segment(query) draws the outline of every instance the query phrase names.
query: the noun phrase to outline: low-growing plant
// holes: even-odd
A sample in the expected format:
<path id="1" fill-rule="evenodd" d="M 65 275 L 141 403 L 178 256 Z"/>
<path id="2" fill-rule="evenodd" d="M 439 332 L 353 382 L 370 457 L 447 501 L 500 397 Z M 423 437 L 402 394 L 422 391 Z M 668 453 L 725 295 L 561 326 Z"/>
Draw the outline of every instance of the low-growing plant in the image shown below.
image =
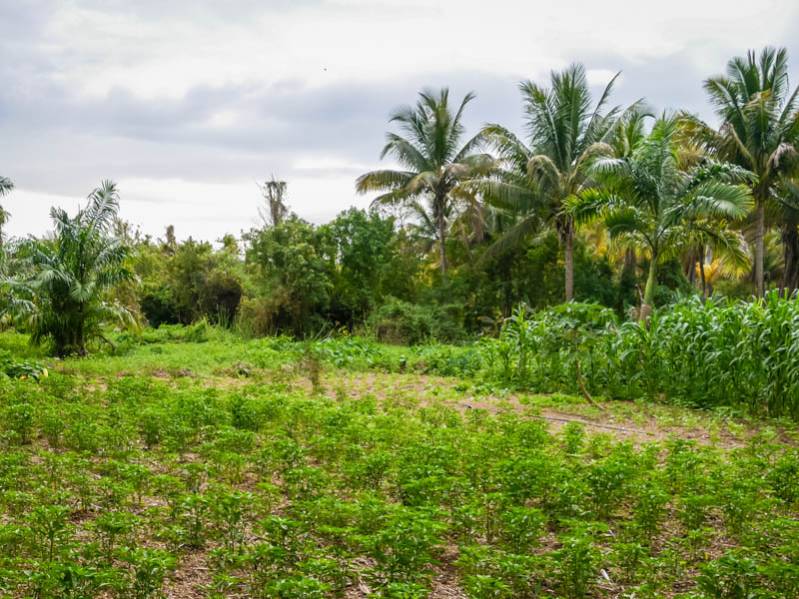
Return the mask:
<path id="1" fill-rule="evenodd" d="M 132 581 L 130 586 L 131 596 L 136 599 L 149 599 L 161 596 L 161 590 L 165 577 L 176 565 L 176 558 L 168 552 L 156 549 L 138 548 L 124 553 L 123 560 L 130 565 Z"/>

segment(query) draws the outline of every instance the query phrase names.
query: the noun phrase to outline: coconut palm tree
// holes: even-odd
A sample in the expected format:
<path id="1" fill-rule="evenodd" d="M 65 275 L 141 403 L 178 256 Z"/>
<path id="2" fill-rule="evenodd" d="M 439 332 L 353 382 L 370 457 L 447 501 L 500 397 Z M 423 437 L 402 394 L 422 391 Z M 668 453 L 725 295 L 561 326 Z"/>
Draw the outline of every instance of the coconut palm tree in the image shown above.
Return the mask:
<path id="1" fill-rule="evenodd" d="M 105 181 L 88 196 L 88 205 L 71 218 L 63 209 L 51 208 L 51 216 L 55 228 L 52 237 L 44 239 L 29 238 L 20 243 L 13 255 L 16 277 L 5 281 L 11 290 L 11 312 L 18 324 L 30 332 L 32 343 L 52 342 L 55 354 L 61 356 L 73 353 L 85 355 L 87 342 L 93 338 L 103 338 L 102 328 L 112 322 L 132 325 L 134 319 L 129 311 L 108 299 L 107 292 L 135 276 L 125 265 L 129 253 L 128 248 L 110 234 L 118 209 L 118 193 L 114 183 Z"/>
<path id="2" fill-rule="evenodd" d="M 482 138 L 476 136 L 462 144 L 464 129 L 462 119 L 465 108 L 475 97 L 472 93 L 466 94 L 454 114 L 450 107 L 448 90 L 444 88 L 438 92 L 422 91 L 415 107 L 402 107 L 391 116 L 390 122 L 398 124 L 401 133 L 388 132 L 386 144 L 381 153 L 381 159 L 387 156 L 394 158 L 404 170 L 379 170 L 366 173 L 357 179 L 356 188 L 359 193 L 378 191 L 386 192 L 372 200 L 374 205 L 413 207 L 420 202 L 427 203 L 427 210 L 421 211 L 428 215 L 434 227 L 439 253 L 439 265 L 442 278 L 446 278 L 448 268 L 446 246 L 449 223 L 458 211 L 459 204 L 472 197 L 462 184 L 490 172 L 494 161 L 486 154 L 476 153 Z"/>
<path id="3" fill-rule="evenodd" d="M 567 210 L 576 220 L 601 219 L 615 241 L 641 249 L 649 255 L 649 269 L 640 314 L 644 320 L 652 308 L 659 264 L 701 239 L 705 244 L 712 244 L 741 260 L 745 260 L 744 246 L 740 235 L 729 228 L 727 223 L 744 217 L 752 204 L 750 188 L 744 183 L 751 174 L 733 165 L 707 161 L 686 170 L 681 168 L 679 118 L 663 117 L 656 121 L 650 134 L 625 158 L 606 157 L 595 160 L 590 170 L 598 185 L 571 197 L 567 203 Z"/>
<path id="4" fill-rule="evenodd" d="M 696 136 L 720 159 L 734 163 L 752 172 L 756 177 L 751 185 L 754 199 L 754 277 L 757 296 L 762 297 L 764 290 L 764 242 L 767 208 L 773 201 L 775 191 L 782 177 L 796 171 L 799 146 L 799 112 L 797 108 L 797 88 L 790 92 L 787 67 L 788 59 L 787 50 L 767 47 L 758 54 L 751 50 L 745 57 L 736 57 L 728 62 L 726 76 L 716 76 L 705 81 L 704 87 L 721 120 L 721 126 L 717 131 L 697 119 L 692 119 Z"/>
<path id="5" fill-rule="evenodd" d="M 0 176 L 0 198 L 10 193 L 14 186 L 12 181 L 6 177 Z M 0 249 L 3 245 L 3 232 L 2 232 L 4 225 L 8 222 L 9 213 L 0 205 Z"/>
<path id="6" fill-rule="evenodd" d="M 551 72 L 549 89 L 530 81 L 520 83 L 529 141 L 524 141 L 501 125 L 489 124 L 482 130 L 482 136 L 494 149 L 505 167 L 504 172 L 494 180 L 483 185 L 482 191 L 487 201 L 499 209 L 516 213 L 520 219 L 499 242 L 501 247 L 517 243 L 545 223 L 555 227 L 564 250 L 565 301 L 572 301 L 574 292 L 574 224 L 571 215 L 564 209 L 568 200 L 590 186 L 589 165 L 598 155 L 614 152 L 609 142 L 621 113 L 620 107 L 605 108 L 618 74 L 610 80 L 594 106 L 583 66 L 575 63 L 562 72 Z M 630 135 L 635 135 L 639 120 L 631 122 Z M 643 113 L 640 102 L 634 105 L 635 112 Z"/>

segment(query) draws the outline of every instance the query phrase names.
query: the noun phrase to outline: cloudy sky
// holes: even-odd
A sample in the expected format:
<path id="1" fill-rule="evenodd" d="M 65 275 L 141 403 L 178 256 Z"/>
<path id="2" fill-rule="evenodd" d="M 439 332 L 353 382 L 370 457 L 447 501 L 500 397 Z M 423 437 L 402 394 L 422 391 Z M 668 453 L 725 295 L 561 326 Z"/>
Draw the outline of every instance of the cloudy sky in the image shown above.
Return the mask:
<path id="1" fill-rule="evenodd" d="M 545 80 L 549 71 L 579 60 L 586 65 L 592 85 L 601 86 L 619 69 L 623 74 L 614 99 L 623 104 L 643 96 L 659 109 L 681 107 L 710 116 L 701 88 L 704 77 L 721 72 L 728 57 L 768 44 L 788 46 L 799 82 L 799 4 L 794 0 L 763 0 L 747 3 L 710 0 L 649 1 L 437 0 L 0 0 L 0 174 L 12 178 L 18 188 L 3 204 L 12 214 L 8 232 L 19 235 L 46 231 L 51 204 L 75 208 L 101 178 L 114 179 L 122 192 L 122 216 L 157 236 L 167 224 L 174 224 L 179 237 L 219 238 L 224 232 L 238 232 L 257 223 L 258 183 L 273 173 L 288 181 L 289 205 L 304 218 L 321 223 L 351 205 L 366 206 L 369 199 L 354 194 L 354 178 L 377 165 L 390 110 L 413 101 L 419 88 L 449 86 L 458 96 L 472 89 L 478 94 L 466 119 L 472 133 L 485 121 L 497 121 L 522 130 L 517 82 L 522 79 Z"/>

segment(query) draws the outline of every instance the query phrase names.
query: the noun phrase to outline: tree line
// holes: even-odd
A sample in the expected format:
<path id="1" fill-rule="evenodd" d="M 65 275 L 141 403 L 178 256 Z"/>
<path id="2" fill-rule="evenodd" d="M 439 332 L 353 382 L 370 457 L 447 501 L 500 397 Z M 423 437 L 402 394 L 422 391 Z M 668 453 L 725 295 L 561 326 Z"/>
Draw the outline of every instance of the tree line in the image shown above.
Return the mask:
<path id="1" fill-rule="evenodd" d="M 655 114 L 643 98 L 627 106 L 612 105 L 615 77 L 593 98 L 581 64 L 551 74 L 547 82 L 523 81 L 519 86 L 526 131 L 520 136 L 501 124 L 491 122 L 469 137 L 462 122 L 475 94 L 453 102 L 447 89 L 422 91 L 415 105 L 395 110 L 382 154 L 397 166 L 363 174 L 356 180 L 356 191 L 374 196 L 369 211 L 349 209 L 325 225 L 314 226 L 290 212 L 287 183 L 274 177 L 263 184 L 262 224 L 236 237 L 227 234 L 217 245 L 192 239 L 179 243 L 171 226 L 161 240 L 142 235 L 118 218 L 119 192 L 113 183 L 105 182 L 90 194 L 86 207 L 73 217 L 53 208 L 54 233 L 42 239 L 12 239 L 3 244 L 4 321 L 30 333 L 34 341 L 50 342 L 57 354 L 84 352 L 89 338 L 100 339 L 108 322 L 160 325 L 205 319 L 256 335 L 282 333 L 305 336 L 336 328 L 367 329 L 385 340 L 413 342 L 432 337 L 451 342 L 497 326 L 519 303 L 537 307 L 574 300 L 595 302 L 644 320 L 655 307 L 687 294 L 762 297 L 770 287 L 790 296 L 799 286 L 799 121 L 796 88 L 790 89 L 786 50 L 767 48 L 729 60 L 725 74 L 707 79 L 703 86 L 719 120 L 716 127 L 684 111 Z M 14 189 L 9 179 L 0 177 L 0 196 Z M 0 208 L 0 227 L 9 215 Z"/>

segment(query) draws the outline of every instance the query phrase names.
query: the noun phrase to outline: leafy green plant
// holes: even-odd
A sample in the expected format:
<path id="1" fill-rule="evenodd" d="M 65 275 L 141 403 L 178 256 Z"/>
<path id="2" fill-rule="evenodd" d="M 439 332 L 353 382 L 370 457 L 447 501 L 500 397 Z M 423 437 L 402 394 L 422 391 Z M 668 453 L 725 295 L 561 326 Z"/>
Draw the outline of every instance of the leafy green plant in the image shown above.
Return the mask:
<path id="1" fill-rule="evenodd" d="M 148 599 L 161 596 L 161 589 L 164 579 L 168 572 L 176 566 L 176 558 L 167 552 L 156 549 L 137 548 L 129 551 L 122 558 L 130 565 L 132 578 L 131 593 L 135 599 Z"/>
<path id="2" fill-rule="evenodd" d="M 584 390 L 622 399 L 655 398 L 693 407 L 709 408 L 729 406 L 758 415 L 799 417 L 799 374 L 794 357 L 799 355 L 799 314 L 799 302 L 772 294 L 758 302 L 685 300 L 653 315 L 647 327 L 635 322 L 618 323 L 611 311 L 597 306 L 572 304 L 531 314 L 521 308 L 504 325 L 498 339 L 482 341 L 484 371 L 489 380 L 540 390 L 583 394 Z"/>
<path id="3" fill-rule="evenodd" d="M 21 244 L 15 254 L 18 276 L 10 281 L 12 293 L 12 309 L 19 324 L 31 332 L 31 342 L 38 344 L 51 341 L 56 355 L 63 356 L 72 353 L 85 354 L 87 343 L 95 339 L 105 339 L 103 327 L 107 324 L 135 325 L 133 314 L 120 304 L 109 301 L 105 292 L 134 277 L 126 262 L 130 251 L 121 241 L 111 235 L 111 228 L 118 211 L 118 192 L 114 183 L 105 181 L 89 195 L 87 206 L 72 217 L 61 209 L 53 208 L 50 213 L 56 230 L 52 240 L 29 239 Z"/>
<path id="4" fill-rule="evenodd" d="M 556 552 L 556 558 L 559 564 L 559 580 L 562 591 L 566 597 L 577 599 L 587 596 L 597 573 L 599 553 L 595 546 L 591 535 L 583 531 L 576 531 L 562 538 L 562 547 Z"/>

